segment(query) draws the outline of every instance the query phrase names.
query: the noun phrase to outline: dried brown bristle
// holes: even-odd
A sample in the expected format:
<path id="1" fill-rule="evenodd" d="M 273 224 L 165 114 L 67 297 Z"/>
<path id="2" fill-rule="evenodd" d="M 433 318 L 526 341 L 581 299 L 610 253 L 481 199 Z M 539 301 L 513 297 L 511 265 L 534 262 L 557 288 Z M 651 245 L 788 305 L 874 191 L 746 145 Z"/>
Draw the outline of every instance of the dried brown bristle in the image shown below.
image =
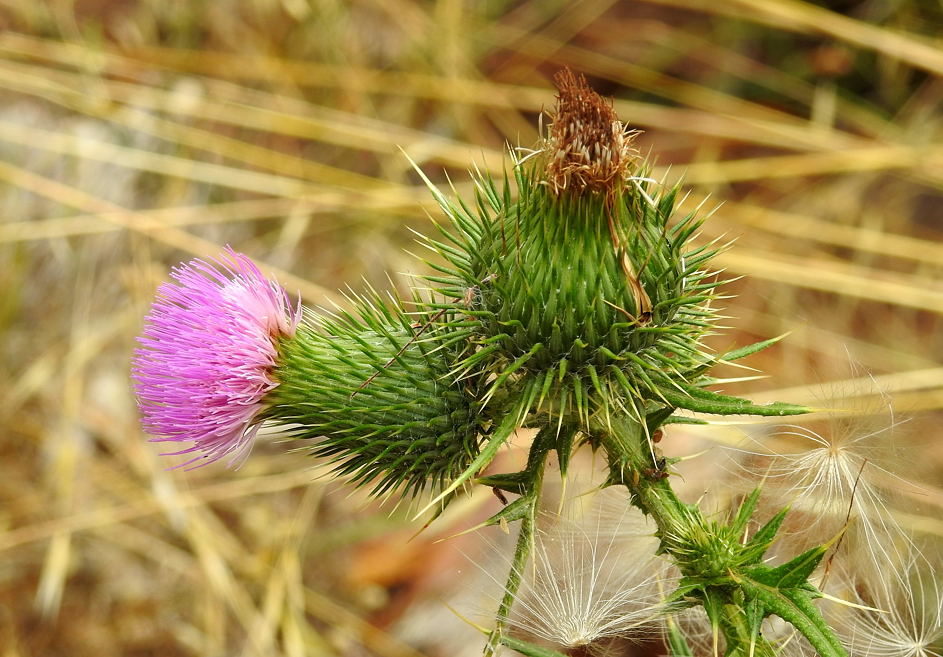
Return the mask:
<path id="1" fill-rule="evenodd" d="M 551 115 L 552 122 L 546 144 L 548 159 L 546 167 L 546 180 L 557 195 L 566 192 L 578 195 L 587 190 L 606 194 L 610 193 L 623 183 L 637 154 L 632 145 L 635 132 L 626 129 L 619 120 L 611 105 L 590 88 L 584 76 L 565 68 L 553 77 L 559 92 L 556 106 Z"/>

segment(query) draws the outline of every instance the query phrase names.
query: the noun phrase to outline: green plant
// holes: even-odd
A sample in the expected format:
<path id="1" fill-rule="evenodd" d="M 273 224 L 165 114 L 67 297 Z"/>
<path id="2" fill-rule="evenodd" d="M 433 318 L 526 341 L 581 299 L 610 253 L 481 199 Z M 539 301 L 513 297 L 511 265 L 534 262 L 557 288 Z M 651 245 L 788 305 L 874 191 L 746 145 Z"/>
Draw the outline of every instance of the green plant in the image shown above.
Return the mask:
<path id="1" fill-rule="evenodd" d="M 333 315 L 308 313 L 299 326 L 280 290 L 260 279 L 249 263 L 220 273 L 204 263 L 193 266 L 211 279 L 194 284 L 191 270 L 155 306 L 137 366 L 138 393 L 151 427 L 171 426 L 164 439 L 188 439 L 180 418 L 206 428 L 197 443 L 211 445 L 213 458 L 243 447 L 263 420 L 280 426 L 335 464 L 335 472 L 379 493 L 417 493 L 431 483 L 437 493 L 427 507 L 439 512 L 470 482 L 517 496 L 485 524 L 520 522 L 517 546 L 486 654 L 503 644 L 528 655 L 545 656 L 553 652 L 508 634 L 507 621 L 533 548 L 547 456 L 555 451 L 564 477 L 573 451 L 584 444 L 606 456 L 609 487 L 625 487 L 632 504 L 653 520 L 659 547 L 681 574 L 663 609 L 703 608 L 715 633 L 724 635 L 726 655 L 772 655 L 776 650 L 762 635 L 762 621 L 773 614 L 789 622 L 824 657 L 844 655 L 845 650 L 812 601 L 821 595 L 809 579 L 827 550 L 816 546 L 774 568 L 763 561 L 786 515 L 785 509 L 758 523 L 754 517 L 761 491 L 746 494 L 734 516 L 719 521 L 679 499 L 671 485 L 672 462 L 657 447 L 665 424 L 698 421 L 680 410 L 701 414 L 779 416 L 807 413 L 810 408 L 784 403 L 760 404 L 710 391 L 712 366 L 736 361 L 771 345 L 770 340 L 718 355 L 706 348 L 702 340 L 717 328 L 720 275 L 709 267 L 718 246 L 692 244 L 703 217 L 673 215 L 679 190 L 651 179 L 629 131 L 582 77 L 565 70 L 556 77 L 559 94 L 548 135 L 535 151 L 518 151 L 511 175 L 500 181 L 478 175 L 474 203 L 450 199 L 429 185 L 449 221 L 436 237 L 422 240 L 434 253 L 429 296 L 385 303 L 377 296 L 352 299 L 354 308 Z M 480 476 L 503 444 L 522 426 L 537 430 L 524 470 Z M 201 369 L 218 347 L 244 349 L 250 370 L 221 386 L 226 395 L 214 396 L 213 373 Z M 228 420 L 221 429 L 190 394 L 180 395 L 184 383 L 210 398 Z M 668 640 L 675 655 L 691 654 L 681 630 L 672 629 Z M 177 323 L 187 336 L 165 348 L 160 339 Z M 252 339 L 238 337 L 242 326 Z"/>

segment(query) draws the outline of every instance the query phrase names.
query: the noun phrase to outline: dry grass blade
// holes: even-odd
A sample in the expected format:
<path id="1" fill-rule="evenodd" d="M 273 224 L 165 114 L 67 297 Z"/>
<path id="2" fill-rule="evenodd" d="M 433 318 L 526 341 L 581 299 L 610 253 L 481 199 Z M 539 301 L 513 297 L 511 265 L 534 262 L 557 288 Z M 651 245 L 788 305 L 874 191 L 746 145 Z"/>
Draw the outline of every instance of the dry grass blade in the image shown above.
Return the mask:
<path id="1" fill-rule="evenodd" d="M 706 234 L 713 234 L 722 220 L 728 220 L 733 224 L 786 237 L 790 237 L 835 247 L 850 247 L 859 253 L 866 253 L 916 262 L 934 268 L 943 266 L 943 244 L 932 241 L 859 226 L 840 224 L 791 212 L 778 211 L 751 204 L 726 201 L 723 205 L 722 217 L 718 217 L 719 221 L 710 223 L 704 227 Z M 708 199 L 693 194 L 685 207 L 692 208 Z"/>
<path id="2" fill-rule="evenodd" d="M 64 106 L 75 111 L 98 117 L 134 130 L 199 150 L 218 154 L 245 164 L 295 178 L 302 178 L 323 185 L 327 184 L 357 189 L 368 188 L 388 188 L 390 184 L 374 178 L 254 144 L 246 141 L 225 136 L 215 132 L 192 127 L 180 122 L 129 108 L 118 111 L 109 105 L 90 103 L 82 90 L 85 80 L 81 73 L 67 74 L 61 72 L 51 75 L 41 67 L 6 63 L 5 67 L 0 67 L 0 84 L 11 90 L 36 96 Z M 185 175 L 188 167 L 169 168 L 178 175 Z M 237 181 L 245 171 L 241 169 L 228 169 L 235 172 Z M 277 185 L 268 192 L 279 191 Z"/>
<path id="3" fill-rule="evenodd" d="M 303 197 L 317 192 L 319 188 L 300 180 L 179 157 L 97 141 L 77 139 L 73 136 L 25 126 L 11 122 L 0 122 L 0 140 L 74 156 L 105 162 L 116 162 L 127 167 L 196 182 L 265 194 L 293 197 Z"/>
<path id="4" fill-rule="evenodd" d="M 198 256 L 210 258 L 219 253 L 220 245 L 200 238 L 180 229 L 154 222 L 131 211 L 77 189 L 31 173 L 25 170 L 0 162 L 0 178 L 8 182 L 71 207 L 93 213 L 105 220 L 116 223 L 123 228 L 143 234 L 159 242 Z M 287 288 L 299 291 L 304 298 L 314 302 L 327 299 L 329 295 L 323 288 L 290 273 L 273 267 L 266 268 Z"/>
<path id="5" fill-rule="evenodd" d="M 809 3 L 796 0 L 772 0 L 759 6 L 745 0 L 726 0 L 713 5 L 714 10 L 723 12 L 729 9 L 735 11 L 738 16 L 751 20 L 762 21 L 775 27 L 828 35 L 866 49 L 873 49 L 892 59 L 897 59 L 916 67 L 938 75 L 943 74 L 943 53 L 936 44 L 916 34 L 907 34 L 849 18 L 838 13 Z"/>
<path id="6" fill-rule="evenodd" d="M 684 173 L 684 180 L 691 184 L 713 184 L 768 179 L 842 174 L 847 173 L 902 169 L 920 178 L 925 178 L 938 185 L 942 182 L 939 173 L 943 157 L 943 147 L 935 146 L 924 147 L 904 146 L 878 146 L 821 153 L 816 153 L 691 164 Z"/>
<path id="7" fill-rule="evenodd" d="M 138 501 L 110 508 L 101 508 L 70 515 L 66 517 L 24 526 L 0 533 L 0 551 L 48 539 L 61 532 L 74 533 L 123 523 L 167 510 L 167 501 L 155 498 L 145 498 Z M 244 498 L 248 496 L 261 495 L 308 486 L 313 480 L 313 473 L 308 469 L 258 477 L 248 477 L 240 480 L 207 485 L 194 489 L 184 496 L 173 500 L 172 506 L 174 510 L 201 506 L 220 501 Z"/>
<path id="8" fill-rule="evenodd" d="M 943 315 L 943 290 L 937 288 L 933 279 L 924 279 L 915 276 L 905 277 L 888 273 L 882 273 L 854 265 L 836 262 L 819 262 L 815 270 L 809 270 L 806 260 L 796 256 L 788 256 L 776 253 L 729 251 L 718 256 L 717 263 L 730 271 L 756 278 L 861 299 L 931 311 Z"/>

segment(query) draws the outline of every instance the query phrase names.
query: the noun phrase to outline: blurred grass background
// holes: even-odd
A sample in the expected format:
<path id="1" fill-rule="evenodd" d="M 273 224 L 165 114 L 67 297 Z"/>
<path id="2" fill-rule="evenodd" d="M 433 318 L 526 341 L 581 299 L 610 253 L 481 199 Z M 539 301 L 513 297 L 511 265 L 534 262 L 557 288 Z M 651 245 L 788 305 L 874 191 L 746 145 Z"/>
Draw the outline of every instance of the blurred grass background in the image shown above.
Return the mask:
<path id="1" fill-rule="evenodd" d="M 498 508 L 489 493 L 480 491 L 411 542 L 417 524 L 317 476 L 314 463 L 269 439 L 238 473 L 219 466 L 173 473 L 139 429 L 128 377 L 130 353 L 156 286 L 177 261 L 217 254 L 224 243 L 248 254 L 312 306 L 340 298 L 338 287 L 407 285 L 400 272 L 418 271 L 411 229 L 427 231 L 437 211 L 403 152 L 433 179 L 467 191 L 471 164 L 500 174 L 506 144 L 534 145 L 539 112 L 553 103 L 552 74 L 565 65 L 585 75 L 642 134 L 639 145 L 657 159 L 656 175 L 686 181 L 689 205 L 720 206 L 703 235 L 738 239 L 719 262 L 736 276 L 726 308 L 736 331 L 718 338 L 717 348 L 792 331 L 787 341 L 750 361 L 773 378 L 727 389 L 796 401 L 814 399 L 820 386 L 853 379 L 843 390 L 888 391 L 897 415 L 912 418 L 899 442 L 901 471 L 916 482 L 907 522 L 924 537 L 943 537 L 943 440 L 938 426 L 943 406 L 943 112 L 943 7 L 924 0 L 840 0 L 816 5 L 792 0 L 499 1 L 165 0 L 1 0 L 0 19 L 0 656 L 68 655 L 475 655 L 480 638 L 444 605 L 490 584 L 464 556 L 485 560 L 475 536 L 437 543 Z M 704 489 L 716 475 L 709 457 L 688 474 L 689 485 Z M 727 442 L 724 432 L 704 434 L 701 441 Z"/>

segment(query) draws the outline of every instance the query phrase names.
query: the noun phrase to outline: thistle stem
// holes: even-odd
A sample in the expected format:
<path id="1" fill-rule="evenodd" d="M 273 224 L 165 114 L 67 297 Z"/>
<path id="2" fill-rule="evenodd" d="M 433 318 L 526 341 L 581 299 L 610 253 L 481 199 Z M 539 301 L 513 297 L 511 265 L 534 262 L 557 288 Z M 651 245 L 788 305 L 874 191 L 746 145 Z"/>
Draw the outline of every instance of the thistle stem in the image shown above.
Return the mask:
<path id="1" fill-rule="evenodd" d="M 698 508 L 684 503 L 679 499 L 671 486 L 669 479 L 658 462 L 654 462 L 647 434 L 639 422 L 625 418 L 620 420 L 612 419 L 608 426 L 612 428 L 602 437 L 603 444 L 609 455 L 611 483 L 624 485 L 632 495 L 632 504 L 651 517 L 658 528 L 658 535 L 662 542 L 662 550 L 670 554 L 677 560 L 684 545 L 690 544 L 690 538 L 704 529 L 703 518 Z"/>
<path id="2" fill-rule="evenodd" d="M 505 587 L 505 592 L 497 612 L 495 626 L 490 635 L 484 650 L 484 657 L 492 657 L 501 641 L 510 611 L 522 581 L 523 572 L 534 543 L 536 497 L 521 521 L 519 533 L 509 574 Z"/>
<path id="3" fill-rule="evenodd" d="M 529 501 L 521 521 L 520 528 L 504 594 L 496 615 L 496 624 L 490 635 L 484 650 L 484 657 L 492 657 L 501 641 L 510 611 L 522 582 L 524 571 L 533 547 L 536 524 L 536 513 L 543 481 L 545 458 L 552 445 L 552 433 L 546 429 L 542 429 L 535 438 L 528 456 L 528 462 L 524 472 L 530 476 L 522 496 Z"/>

